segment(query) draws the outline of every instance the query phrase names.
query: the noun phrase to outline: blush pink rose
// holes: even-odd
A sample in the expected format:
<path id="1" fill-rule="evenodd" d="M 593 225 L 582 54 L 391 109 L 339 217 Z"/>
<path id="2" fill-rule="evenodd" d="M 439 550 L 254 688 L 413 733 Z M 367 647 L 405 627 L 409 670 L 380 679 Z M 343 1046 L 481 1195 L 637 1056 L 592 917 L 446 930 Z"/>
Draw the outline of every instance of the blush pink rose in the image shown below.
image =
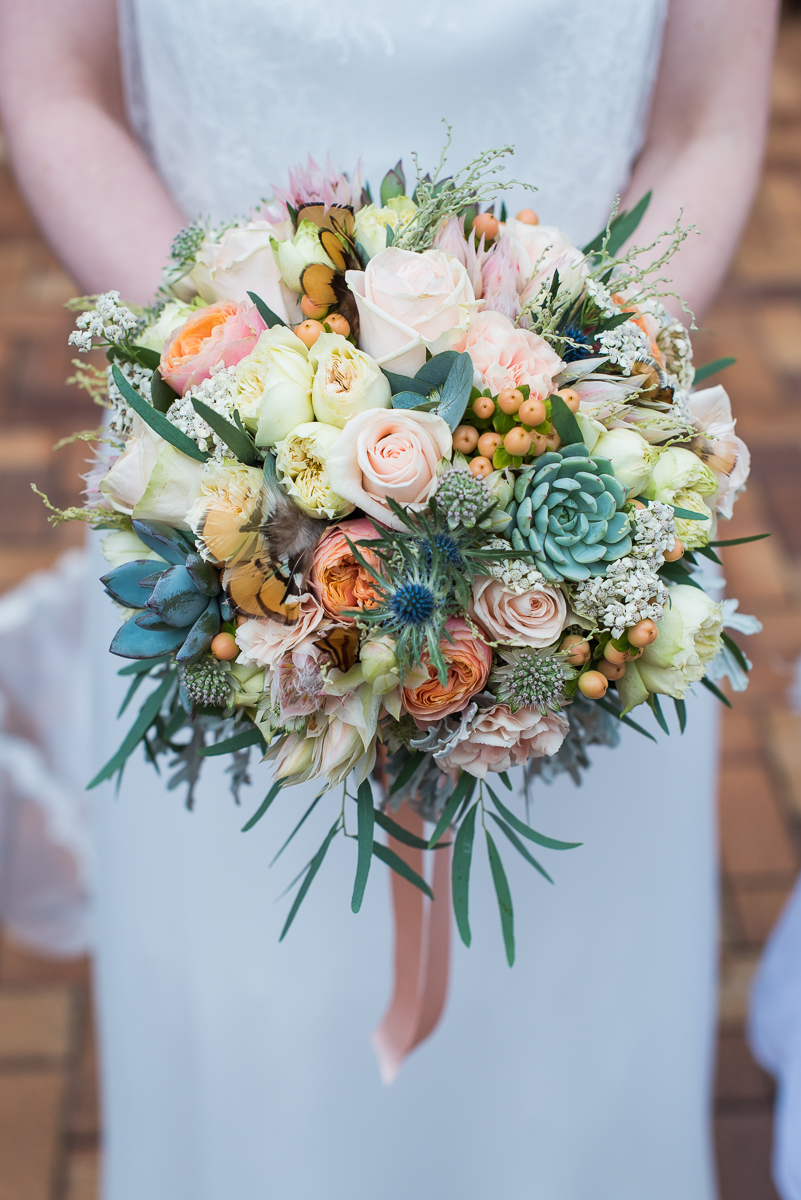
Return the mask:
<path id="1" fill-rule="evenodd" d="M 525 707 L 513 713 L 507 705 L 499 704 L 492 708 L 478 713 L 469 727 L 468 736 L 456 745 L 448 755 L 437 761 L 443 770 L 460 769 L 479 778 L 485 778 L 489 771 L 500 773 L 524 764 L 531 758 L 554 755 L 560 747 L 569 729 L 569 723 L 562 714 L 549 711 L 543 715 L 538 709 Z"/>
<path id="2" fill-rule="evenodd" d="M 493 577 L 480 576 L 475 579 L 470 610 L 472 616 L 490 640 L 510 645 L 542 648 L 551 645 L 561 633 L 567 620 L 567 605 L 562 591 L 544 584 L 528 591 L 518 594 Z"/>
<path id="3" fill-rule="evenodd" d="M 231 301 L 224 301 L 208 306 L 194 314 L 168 338 L 161 352 L 160 372 L 165 381 L 181 395 L 213 374 L 215 370 L 235 365 L 253 350 L 266 325 L 256 309 L 250 302 L 235 303 Z"/>
<path id="4" fill-rule="evenodd" d="M 441 639 L 440 646 L 447 668 L 447 677 L 444 685 L 439 682 L 436 670 L 430 663 L 427 649 L 422 652 L 421 665 L 428 670 L 428 679 L 417 688 L 403 688 L 403 706 L 423 729 L 441 718 L 463 709 L 473 695 L 483 690 L 489 674 L 492 656 L 492 650 L 477 637 L 463 618 L 448 618 L 445 628 L 453 640 Z"/>
<path id="5" fill-rule="evenodd" d="M 324 610 L 314 595 L 307 593 L 300 599 L 298 620 L 290 625 L 271 620 L 250 619 L 242 623 L 236 630 L 236 640 L 241 652 L 238 661 L 244 665 L 264 667 L 272 671 L 276 669 L 284 655 L 290 653 L 314 632 L 318 630 L 325 617 Z"/>
<path id="6" fill-rule="evenodd" d="M 496 396 L 503 388 L 529 385 L 531 397 L 543 399 L 553 392 L 553 378 L 565 365 L 545 340 L 534 333 L 514 326 L 509 318 L 498 312 L 486 311 L 474 316 L 466 334 L 454 349 L 468 352 L 473 362 L 477 386 L 488 389 Z"/>
<path id="7" fill-rule="evenodd" d="M 419 511 L 425 506 L 436 488 L 438 468 L 443 459 L 450 459 L 452 452 L 452 435 L 447 423 L 435 414 L 410 411 L 373 409 L 360 413 L 349 420 L 329 451 L 326 464 L 330 487 L 335 493 L 387 526 L 402 531 L 405 527 L 390 511 L 386 498 L 391 498 L 404 507 Z"/>
<path id="8" fill-rule="evenodd" d="M 461 335 L 472 313 L 479 308 L 467 270 L 461 262 L 437 249 L 416 253 L 390 247 L 373 257 L 364 271 L 347 271 L 346 281 L 355 298 L 359 312 L 361 348 L 382 365 L 391 364 L 393 371 L 413 375 L 425 364 L 427 348 L 433 354 L 449 348 Z"/>

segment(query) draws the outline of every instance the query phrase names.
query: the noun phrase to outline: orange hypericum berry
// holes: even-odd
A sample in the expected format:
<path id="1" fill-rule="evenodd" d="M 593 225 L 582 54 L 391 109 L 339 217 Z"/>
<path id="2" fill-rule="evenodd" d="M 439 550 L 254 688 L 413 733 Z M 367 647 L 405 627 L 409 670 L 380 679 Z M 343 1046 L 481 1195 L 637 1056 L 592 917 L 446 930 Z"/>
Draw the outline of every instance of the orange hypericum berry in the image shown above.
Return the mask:
<path id="1" fill-rule="evenodd" d="M 570 410 L 574 413 L 578 411 L 580 404 L 580 395 L 573 389 L 565 388 L 557 391 L 556 394 L 560 396 L 565 402 Z"/>
<path id="2" fill-rule="evenodd" d="M 469 463 L 469 469 L 477 478 L 484 478 L 490 474 L 494 469 L 491 461 L 486 456 L 475 456 Z"/>
<path id="3" fill-rule="evenodd" d="M 478 443 L 479 437 L 478 431 L 473 427 L 468 425 L 460 425 L 453 431 L 453 445 L 454 449 L 461 453 L 466 455 L 472 453 L 476 448 Z"/>
<path id="4" fill-rule="evenodd" d="M 480 396 L 473 402 L 472 407 L 473 413 L 481 419 L 487 419 L 493 416 L 495 409 L 495 403 L 490 397 Z"/>
<path id="5" fill-rule="evenodd" d="M 612 681 L 619 679 L 625 674 L 626 668 L 625 663 L 615 663 L 602 659 L 597 666 L 598 671 L 605 676 L 606 679 Z"/>
<path id="6" fill-rule="evenodd" d="M 473 230 L 477 238 L 484 236 L 487 242 L 496 238 L 499 230 L 499 222 L 491 213 L 484 213 L 477 215 L 473 223 Z"/>
<path id="7" fill-rule="evenodd" d="M 229 661 L 235 659 L 239 653 L 239 648 L 232 634 L 225 632 L 221 632 L 214 637 L 210 648 L 212 653 L 218 660 Z"/>
<path id="8" fill-rule="evenodd" d="M 671 562 L 676 561 L 682 557 L 684 553 L 684 547 L 682 542 L 677 538 L 676 538 L 671 549 L 663 552 L 663 556 L 666 561 Z"/>
<path id="9" fill-rule="evenodd" d="M 591 670 L 583 673 L 579 678 L 578 683 L 579 690 L 588 698 L 593 699 L 599 699 L 604 696 L 608 688 L 608 680 L 604 674 L 596 670 Z"/>
<path id="10" fill-rule="evenodd" d="M 546 419 L 547 413 L 543 401 L 534 397 L 531 397 L 520 406 L 517 414 L 520 421 L 524 424 L 531 427 L 541 425 Z"/>
<path id="11" fill-rule="evenodd" d="M 478 449 L 481 455 L 491 459 L 495 452 L 503 444 L 503 440 L 500 434 L 488 431 L 480 436 L 477 443 Z"/>
<path id="12" fill-rule="evenodd" d="M 504 447 L 508 453 L 514 457 L 522 457 L 528 454 L 531 448 L 532 441 L 531 435 L 521 427 L 516 427 L 505 435 L 503 442 Z"/>
<path id="13" fill-rule="evenodd" d="M 328 306 L 316 303 L 308 295 L 303 295 L 300 302 L 301 311 L 306 318 L 320 319 L 325 317 L 328 312 Z"/>
<path id="14" fill-rule="evenodd" d="M 539 219 L 536 213 L 531 208 L 526 208 L 517 212 L 517 220 L 523 223 L 533 226 L 539 224 Z"/>
<path id="15" fill-rule="evenodd" d="M 329 326 L 331 332 L 347 338 L 351 332 L 351 328 L 349 323 L 341 313 L 332 313 L 325 319 L 325 323 Z"/>
<path id="16" fill-rule="evenodd" d="M 565 660 L 571 665 L 575 667 L 580 667 L 585 665 L 589 658 L 591 652 L 591 648 L 588 642 L 579 635 L 572 634 L 565 637 L 559 646 L 562 651 L 572 651 Z"/>
<path id="17" fill-rule="evenodd" d="M 313 346 L 321 334 L 325 332 L 323 325 L 320 321 L 313 319 L 309 319 L 295 327 L 294 331 L 297 337 L 309 348 Z"/>
<path id="18" fill-rule="evenodd" d="M 505 388 L 497 395 L 497 402 L 498 406 L 504 414 L 511 415 L 517 413 L 524 400 L 523 394 L 519 389 L 513 388 Z"/>
<path id="19" fill-rule="evenodd" d="M 627 635 L 629 643 L 635 647 L 645 647 L 655 641 L 658 635 L 658 629 L 655 623 L 650 619 L 646 618 L 627 630 Z"/>

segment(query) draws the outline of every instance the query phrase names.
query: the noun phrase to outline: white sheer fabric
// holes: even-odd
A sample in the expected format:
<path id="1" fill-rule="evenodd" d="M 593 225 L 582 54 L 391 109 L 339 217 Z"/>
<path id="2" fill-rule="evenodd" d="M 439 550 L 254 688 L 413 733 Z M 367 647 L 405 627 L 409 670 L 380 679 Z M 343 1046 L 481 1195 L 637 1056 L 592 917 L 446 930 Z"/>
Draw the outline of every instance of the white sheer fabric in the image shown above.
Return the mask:
<path id="1" fill-rule="evenodd" d="M 583 790 L 566 781 L 539 789 L 533 815 L 540 828 L 585 845 L 555 862 L 555 889 L 507 854 L 516 910 L 519 961 L 508 970 L 484 856 L 477 852 L 472 887 L 473 948 L 457 947 L 445 1020 L 389 1089 L 382 1088 L 367 1039 L 390 994 L 391 938 L 387 879 L 374 869 L 359 918 L 348 911 L 354 864 L 351 844 L 334 846 L 286 942 L 276 944 L 288 901 L 275 899 L 315 849 L 332 817 L 321 805 L 273 872 L 266 865 L 313 795 L 308 788 L 286 793 L 250 835 L 238 831 L 270 785 L 261 767 L 240 811 L 231 804 L 220 763 L 213 763 L 191 814 L 138 757 L 127 769 L 118 800 L 108 788 L 94 800 L 98 854 L 98 971 L 105 1106 L 105 1200 L 340 1199 L 347 1197 L 489 1200 L 710 1200 L 714 1191 L 707 1133 L 708 1080 L 713 1023 L 715 900 L 713 817 L 715 718 L 706 695 L 694 702 L 682 748 L 625 731 L 619 751 L 601 751 Z M 581 240 L 595 233 L 625 181 L 643 129 L 665 7 L 661 0 L 502 0 L 488 8 L 474 0 L 356 0 L 344 7 L 313 0 L 249 0 L 225 6 L 203 0 L 124 0 L 123 44 L 133 116 L 167 183 L 187 214 L 221 217 L 249 208 L 305 149 L 351 166 L 360 153 L 375 190 L 386 167 L 415 148 L 426 166 L 439 154 L 442 115 L 454 121 L 454 166 L 489 144 L 517 142 L 513 173 L 540 185 L 533 206 Z M 121 687 L 104 652 L 116 620 L 97 590 L 94 763 L 106 759 L 124 732 L 113 719 Z"/>
<path id="2" fill-rule="evenodd" d="M 45 953 L 69 955 L 85 951 L 88 944 L 88 888 L 90 840 L 85 792 L 89 711 L 88 665 L 84 641 L 87 570 L 85 555 L 75 550 L 65 555 L 51 572 L 39 572 L 0 599 L 0 918 L 12 936 Z"/>
<path id="3" fill-rule="evenodd" d="M 750 1041 L 757 1059 L 777 1078 L 778 1090 L 774 1127 L 773 1171 L 775 1183 L 783 1200 L 801 1200 L 801 881 L 800 879 L 766 947 L 752 991 L 750 1021 Z"/>

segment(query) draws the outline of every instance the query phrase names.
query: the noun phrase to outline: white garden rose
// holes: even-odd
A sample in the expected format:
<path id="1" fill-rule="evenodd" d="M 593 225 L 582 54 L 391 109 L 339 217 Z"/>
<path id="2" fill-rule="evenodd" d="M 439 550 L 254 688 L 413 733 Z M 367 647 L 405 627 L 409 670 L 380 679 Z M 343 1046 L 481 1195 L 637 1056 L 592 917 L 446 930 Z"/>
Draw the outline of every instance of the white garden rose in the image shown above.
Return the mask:
<path id="1" fill-rule="evenodd" d="M 720 651 L 723 625 L 723 605 L 714 601 L 702 589 L 686 585 L 674 585 L 668 589 L 670 602 L 665 607 L 663 618 L 658 623 L 658 635 L 655 641 L 645 648 L 641 657 L 627 664 L 625 675 L 616 682 L 626 712 L 647 699 L 649 694 L 656 693 L 682 699 L 688 687 L 703 678 L 707 667 Z"/>
<path id="2" fill-rule="evenodd" d="M 252 352 L 235 367 L 235 378 L 237 387 L 236 406 L 244 423 L 255 432 L 258 447 L 271 447 L 281 440 L 296 426 L 315 419 L 311 396 L 314 373 L 305 344 L 287 327 L 276 326 L 261 335 Z"/>
<path id="3" fill-rule="evenodd" d="M 650 479 L 652 471 L 660 456 L 659 450 L 651 445 L 635 430 L 623 429 L 614 429 L 602 434 L 595 443 L 592 449 L 593 454 L 608 459 L 613 465 L 616 478 L 628 489 L 629 498 L 639 495 Z"/>
<path id="4" fill-rule="evenodd" d="M 436 249 L 415 253 L 391 247 L 381 252 L 367 264 L 366 271 L 346 271 L 346 280 L 355 297 L 359 313 L 361 342 L 364 349 L 381 365 L 391 366 L 392 370 L 413 376 L 425 363 L 427 350 L 434 354 L 452 347 L 466 334 L 472 314 L 481 307 L 482 301 L 477 301 L 466 268 L 456 259 Z"/>
<path id="5" fill-rule="evenodd" d="M 706 544 L 713 532 L 713 509 L 704 500 L 715 496 L 718 489 L 718 480 L 715 474 L 697 455 L 682 447 L 672 446 L 662 450 L 652 472 L 651 478 L 643 493 L 645 497 L 699 513 L 705 520 L 676 519 L 676 534 L 688 550 L 696 549 Z"/>
<path id="6" fill-rule="evenodd" d="M 173 300 L 166 303 L 155 323 L 147 327 L 135 339 L 135 345 L 154 350 L 160 354 L 166 341 L 171 334 L 188 320 L 196 310 L 192 307 L 178 300 Z"/>
<path id="7" fill-rule="evenodd" d="M 227 300 L 236 302 L 249 301 L 249 291 L 259 296 L 282 320 L 287 321 L 290 315 L 281 285 L 281 276 L 273 253 L 272 244 L 277 232 L 275 225 L 265 221 L 254 221 L 242 226 L 235 226 L 223 232 L 217 240 L 205 239 L 199 250 L 190 277 L 201 297 L 209 303 Z"/>
<path id="8" fill-rule="evenodd" d="M 355 216 L 355 227 L 354 240 L 362 246 L 371 259 L 385 249 L 387 244 L 387 228 L 391 228 L 395 236 L 411 221 L 417 211 L 417 206 L 408 196 L 399 196 L 389 200 L 385 207 L 377 207 L 373 204 L 367 205 L 360 209 Z"/>
<path id="9" fill-rule="evenodd" d="M 347 420 L 358 413 L 370 409 L 391 407 L 391 389 L 386 377 L 371 357 L 355 347 L 344 337 L 338 334 L 323 333 L 309 352 L 309 361 L 315 370 L 312 392 L 312 401 L 316 420 L 343 429 Z"/>
<path id="10" fill-rule="evenodd" d="M 273 240 L 272 247 L 281 278 L 287 287 L 296 292 L 301 292 L 301 276 L 305 268 L 312 263 L 322 263 L 328 265 L 333 265 L 328 255 L 322 247 L 319 236 L 321 227 L 309 220 L 301 220 L 293 238 L 282 241 Z"/>
<path id="11" fill-rule="evenodd" d="M 114 463 L 99 485 L 100 491 L 115 510 L 143 520 L 158 520 L 177 528 L 189 528 L 185 518 L 199 491 L 203 464 L 180 452 L 157 434 L 136 415 L 133 420 L 131 436 L 127 439 L 123 453 Z"/>
<path id="12" fill-rule="evenodd" d="M 328 455 L 340 436 L 339 430 L 332 425 L 314 421 L 296 426 L 276 447 L 276 466 L 285 491 L 293 498 L 297 506 L 311 516 L 338 519 L 353 511 L 355 505 L 332 492 L 326 467 Z"/>

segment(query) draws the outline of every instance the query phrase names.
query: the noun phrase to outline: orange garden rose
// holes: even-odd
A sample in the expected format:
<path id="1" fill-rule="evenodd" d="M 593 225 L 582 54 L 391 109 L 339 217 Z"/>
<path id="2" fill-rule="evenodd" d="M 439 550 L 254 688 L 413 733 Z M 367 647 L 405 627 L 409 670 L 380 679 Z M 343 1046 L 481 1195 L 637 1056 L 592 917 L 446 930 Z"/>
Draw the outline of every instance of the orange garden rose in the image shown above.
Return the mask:
<path id="1" fill-rule="evenodd" d="M 194 314 L 167 339 L 161 354 L 160 372 L 165 381 L 181 395 L 213 374 L 213 370 L 234 365 L 252 351 L 266 325 L 251 302 L 238 303 L 224 301 L 210 305 Z"/>
<path id="2" fill-rule="evenodd" d="M 346 610 L 361 609 L 373 607 L 378 597 L 373 579 L 351 552 L 346 539 L 355 545 L 362 541 L 377 536 L 372 522 L 365 518 L 340 523 L 320 543 L 315 553 L 311 577 L 311 585 L 326 614 L 351 624 L 354 618 L 343 615 Z M 377 569 L 380 561 L 362 548 L 361 553 Z"/>
<path id="3" fill-rule="evenodd" d="M 440 645 L 448 670 L 445 685 L 440 684 L 436 670 L 430 663 L 427 649 L 422 652 L 422 665 L 428 667 L 429 677 L 420 687 L 403 689 L 403 703 L 416 722 L 423 727 L 465 707 L 471 697 L 484 689 L 489 673 L 492 655 L 491 649 L 479 639 L 463 618 L 449 618 L 445 627 L 453 641 L 443 638 Z"/>

